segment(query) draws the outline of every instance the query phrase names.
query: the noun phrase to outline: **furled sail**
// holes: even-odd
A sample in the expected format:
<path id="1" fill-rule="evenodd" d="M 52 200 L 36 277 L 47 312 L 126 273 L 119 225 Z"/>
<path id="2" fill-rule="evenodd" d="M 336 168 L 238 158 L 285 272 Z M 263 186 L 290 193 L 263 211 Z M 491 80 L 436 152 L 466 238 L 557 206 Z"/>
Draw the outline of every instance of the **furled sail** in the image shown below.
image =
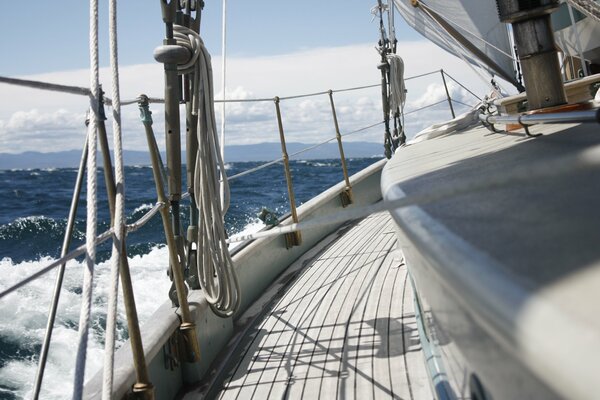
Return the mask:
<path id="1" fill-rule="evenodd" d="M 400 13 L 409 25 L 433 42 L 453 54 L 465 57 L 469 62 L 485 68 L 518 87 L 515 75 L 512 55 L 507 26 L 499 21 L 495 0 L 394 0 Z"/>

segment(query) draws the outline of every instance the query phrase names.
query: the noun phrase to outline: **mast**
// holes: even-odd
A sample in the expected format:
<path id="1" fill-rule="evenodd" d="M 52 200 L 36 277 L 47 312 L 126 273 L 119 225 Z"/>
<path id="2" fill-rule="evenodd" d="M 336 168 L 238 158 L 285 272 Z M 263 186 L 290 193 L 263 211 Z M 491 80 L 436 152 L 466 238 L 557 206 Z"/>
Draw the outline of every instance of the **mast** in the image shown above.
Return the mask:
<path id="1" fill-rule="evenodd" d="M 503 22 L 512 24 L 513 31 L 520 62 L 527 91 L 528 106 L 530 110 L 545 108 L 566 104 L 566 97 L 561 77 L 557 51 L 551 25 L 550 14 L 559 7 L 559 0 L 496 0 L 500 19 Z"/>

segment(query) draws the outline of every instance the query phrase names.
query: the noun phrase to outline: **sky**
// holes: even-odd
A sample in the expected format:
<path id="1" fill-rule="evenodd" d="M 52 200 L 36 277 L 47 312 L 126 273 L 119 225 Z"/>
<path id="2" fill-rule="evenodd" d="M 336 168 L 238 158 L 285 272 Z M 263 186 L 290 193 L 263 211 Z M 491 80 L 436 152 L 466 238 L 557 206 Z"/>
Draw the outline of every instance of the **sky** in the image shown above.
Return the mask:
<path id="1" fill-rule="evenodd" d="M 227 69 L 227 99 L 284 96 L 379 83 L 380 77 L 377 67 L 380 58 L 375 49 L 379 35 L 378 22 L 373 20 L 370 10 L 376 1 L 344 0 L 307 0 L 300 2 L 265 0 L 228 0 Z M 58 0 L 50 2 L 34 2 L 25 7 L 19 2 L 6 2 L 0 15 L 0 52 L 6 56 L 0 57 L 0 75 L 89 87 L 88 3 L 81 0 Z M 26 151 L 48 152 L 81 148 L 85 132 L 83 124 L 88 103 L 84 97 L 46 92 L 0 84 L 0 153 L 18 153 Z M 163 93 L 163 69 L 152 57 L 153 49 L 162 43 L 164 32 L 159 1 L 126 0 L 118 3 L 119 55 L 122 99 L 134 98 L 141 93 L 161 98 Z M 397 16 L 396 34 L 400 42 L 398 53 L 405 59 L 406 77 L 443 68 L 476 93 L 484 95 L 488 88 L 461 61 L 428 42 L 413 31 Z M 328 139 L 334 134 L 328 98 L 322 96 L 282 102 L 282 112 L 288 141 L 316 142 Z M 278 140 L 278 136 L 273 103 L 227 104 L 226 144 L 244 144 Z M 381 121 L 380 88 L 335 94 L 342 134 Z M 202 18 L 201 35 L 212 57 L 215 80 L 215 97 L 221 99 L 221 1 L 206 0 Z M 408 96 L 406 111 L 412 110 L 444 99 L 445 94 L 439 73 L 407 82 Z M 132 150 L 144 150 L 146 145 L 136 106 L 123 108 L 124 148 Z M 101 80 L 110 98 L 110 74 L 108 68 L 108 1 L 100 0 L 100 48 Z M 410 136 L 432 123 L 448 119 L 450 113 L 446 104 L 440 104 L 426 112 L 407 116 L 404 127 Z M 164 116 L 161 106 L 153 106 L 156 133 L 159 144 L 163 143 Z M 476 99 L 451 81 L 450 90 L 454 99 L 466 104 L 474 104 Z M 347 139 L 381 142 L 382 130 L 378 127 Z M 457 104 L 459 111 L 467 109 Z"/>

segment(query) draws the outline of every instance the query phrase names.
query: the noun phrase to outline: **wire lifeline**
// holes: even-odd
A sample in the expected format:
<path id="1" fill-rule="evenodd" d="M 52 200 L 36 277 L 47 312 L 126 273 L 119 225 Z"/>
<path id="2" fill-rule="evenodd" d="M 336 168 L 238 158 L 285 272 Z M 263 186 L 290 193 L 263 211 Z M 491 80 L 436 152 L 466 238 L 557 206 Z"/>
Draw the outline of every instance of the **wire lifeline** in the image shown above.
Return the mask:
<path id="1" fill-rule="evenodd" d="M 444 103 L 448 101 L 445 99 L 439 101 L 422 107 L 412 110 L 405 112 L 404 115 L 407 115 L 421 111 L 424 109 L 425 109 Z"/>
<path id="2" fill-rule="evenodd" d="M 283 161 L 283 157 L 267 162 L 256 167 L 250 169 L 228 177 L 227 179 L 230 181 L 252 173 L 256 172 L 265 168 Z M 300 150 L 290 154 L 289 157 L 293 157 L 300 154 L 307 152 L 314 149 L 331 142 L 337 139 L 336 137 L 332 137 L 322 142 Z M 341 135 L 343 137 L 345 137 L 359 133 L 377 126 L 382 124 L 385 122 L 381 121 L 376 123 L 375 123 Z"/>
<path id="3" fill-rule="evenodd" d="M 96 251 L 97 207 L 96 201 L 97 193 L 96 170 L 97 162 L 96 162 L 99 101 L 100 97 L 98 46 L 98 0 L 90 0 L 90 29 L 89 36 L 90 58 L 90 86 L 93 97 L 90 101 L 91 108 L 88 141 L 87 190 L 86 262 L 83 275 L 82 303 L 79 322 L 78 337 L 78 344 L 74 378 L 73 399 L 77 400 L 82 399 L 88 339 L 91 320 L 91 314 L 93 279 Z"/>
<path id="4" fill-rule="evenodd" d="M 0 76 L 0 83 L 12 84 L 17 86 L 28 87 L 36 89 L 85 96 L 93 98 L 91 91 L 88 88 L 50 83 L 41 81 L 26 80 L 15 78 Z M 267 98 L 235 99 L 215 99 L 214 103 L 240 103 L 263 102 L 273 102 L 273 97 Z M 366 85 L 332 90 L 333 93 L 339 93 L 366 89 L 380 87 L 380 84 Z M 279 97 L 281 101 L 328 94 L 328 91 L 327 91 Z M 404 78 L 405 82 L 406 81 L 434 74 L 439 72 L 439 70 L 433 71 Z M 165 104 L 164 98 L 147 97 L 148 104 Z M 121 100 L 121 106 L 127 106 L 137 104 L 140 98 Z M 104 104 L 107 106 L 112 106 L 113 102 L 111 98 L 104 96 Z"/>

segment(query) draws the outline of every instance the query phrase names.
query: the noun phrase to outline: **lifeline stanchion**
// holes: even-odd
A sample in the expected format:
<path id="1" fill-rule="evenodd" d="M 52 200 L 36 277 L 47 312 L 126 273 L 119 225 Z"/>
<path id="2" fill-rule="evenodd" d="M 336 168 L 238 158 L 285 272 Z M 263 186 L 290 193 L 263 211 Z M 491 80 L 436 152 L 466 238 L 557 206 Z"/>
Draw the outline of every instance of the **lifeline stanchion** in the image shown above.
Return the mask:
<path id="1" fill-rule="evenodd" d="M 280 109 L 280 98 L 275 96 L 274 100 L 279 131 L 285 174 L 286 179 L 291 212 L 293 223 L 298 223 L 298 219 L 293 188 L 292 177 L 289 165 L 289 159 L 287 151 Z M 286 248 L 301 245 L 302 239 L 300 231 L 296 231 L 285 235 Z"/>
<path id="2" fill-rule="evenodd" d="M 339 148 L 340 156 L 344 179 L 346 184 L 346 186 L 340 194 L 341 201 L 343 208 L 353 203 L 353 198 L 352 189 L 349 178 L 347 168 L 346 161 L 343 148 L 342 139 L 340 131 L 334 102 L 333 97 L 333 90 L 328 91 L 330 101 L 333 119 L 335 127 L 337 143 Z"/>
<path id="3" fill-rule="evenodd" d="M 197 362 L 200 358 L 200 351 L 196 331 L 196 326 L 192 319 L 187 298 L 187 289 L 185 285 L 183 270 L 179 258 L 171 223 L 169 208 L 163 185 L 158 147 L 156 143 L 152 126 L 152 119 L 146 96 L 142 95 L 139 102 L 142 122 L 144 126 L 150 154 L 158 201 L 166 205 L 159 210 L 162 218 L 173 276 L 181 317 L 180 332 L 184 336 L 185 353 L 185 359 L 189 362 Z"/>

